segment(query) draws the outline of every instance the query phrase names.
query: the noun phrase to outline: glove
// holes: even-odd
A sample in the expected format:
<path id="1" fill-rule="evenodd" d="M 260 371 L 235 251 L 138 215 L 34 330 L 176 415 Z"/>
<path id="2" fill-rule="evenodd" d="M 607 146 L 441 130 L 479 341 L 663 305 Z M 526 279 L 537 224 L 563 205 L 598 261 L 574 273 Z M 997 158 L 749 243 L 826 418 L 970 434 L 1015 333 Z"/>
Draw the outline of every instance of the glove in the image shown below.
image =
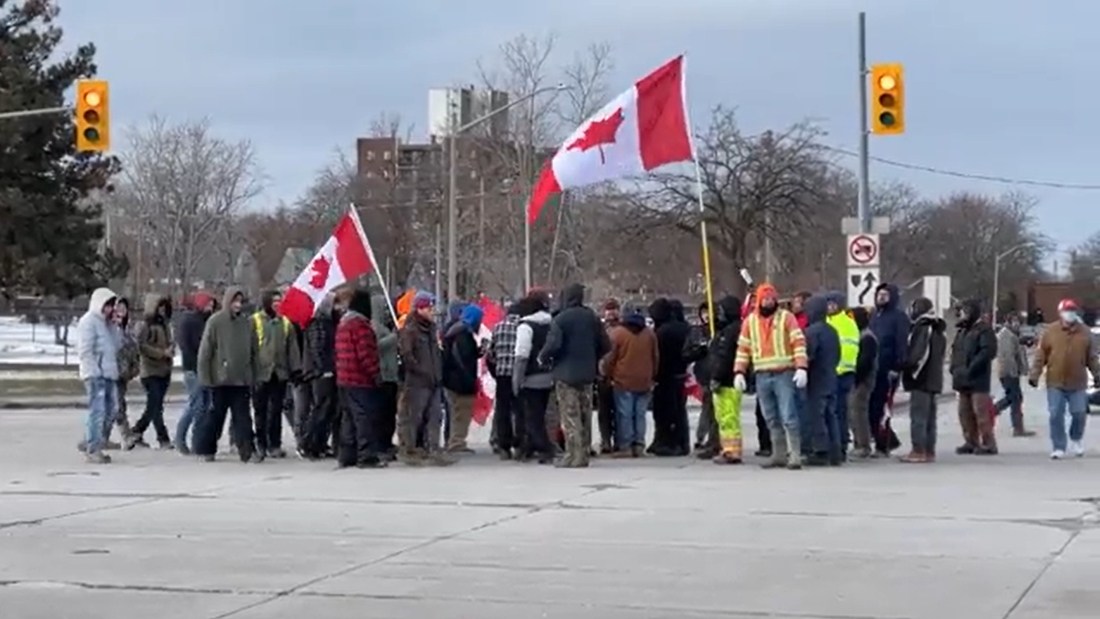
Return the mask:
<path id="1" fill-rule="evenodd" d="M 711 393 L 717 392 L 721 387 L 720 383 L 714 379 L 709 382 L 709 389 Z"/>
<path id="2" fill-rule="evenodd" d="M 794 372 L 793 382 L 796 388 L 803 389 L 807 386 L 808 378 L 806 370 L 799 368 Z"/>
<path id="3" fill-rule="evenodd" d="M 1028 384 L 1033 388 L 1038 388 L 1039 382 L 1038 378 L 1029 378 L 1028 380 Z"/>
<path id="4" fill-rule="evenodd" d="M 1093 388 L 1096 389 L 1100 390 L 1100 377 L 1095 377 L 1093 380 Z"/>
<path id="5" fill-rule="evenodd" d="M 746 391 L 747 387 L 746 380 L 743 374 L 736 374 L 734 378 L 734 387 L 738 392 L 742 392 Z"/>
<path id="6" fill-rule="evenodd" d="M 895 383 L 898 379 L 900 375 L 899 372 L 890 370 L 888 373 L 888 379 L 891 383 Z"/>

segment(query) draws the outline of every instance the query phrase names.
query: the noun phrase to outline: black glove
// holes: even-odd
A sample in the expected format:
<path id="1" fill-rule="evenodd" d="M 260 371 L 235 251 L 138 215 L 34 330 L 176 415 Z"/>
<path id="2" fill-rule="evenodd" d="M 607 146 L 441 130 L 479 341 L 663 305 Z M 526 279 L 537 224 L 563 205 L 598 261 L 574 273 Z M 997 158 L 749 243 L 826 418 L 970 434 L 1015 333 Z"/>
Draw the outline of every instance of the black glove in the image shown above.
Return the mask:
<path id="1" fill-rule="evenodd" d="M 1037 378 L 1029 378 L 1028 380 L 1028 384 L 1033 388 L 1038 388 L 1039 384 L 1039 382 Z"/>

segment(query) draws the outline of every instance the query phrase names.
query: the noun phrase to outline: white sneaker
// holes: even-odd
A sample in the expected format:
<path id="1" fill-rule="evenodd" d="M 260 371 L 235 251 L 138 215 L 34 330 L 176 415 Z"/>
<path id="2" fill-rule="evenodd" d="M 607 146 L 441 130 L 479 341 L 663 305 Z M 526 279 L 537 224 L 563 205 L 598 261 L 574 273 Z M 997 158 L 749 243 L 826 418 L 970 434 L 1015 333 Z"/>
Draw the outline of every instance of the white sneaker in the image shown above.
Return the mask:
<path id="1" fill-rule="evenodd" d="M 1085 455 L 1085 447 L 1081 441 L 1070 441 L 1069 448 L 1074 457 L 1080 458 Z"/>
<path id="2" fill-rule="evenodd" d="M 1065 452 L 1062 450 L 1054 450 L 1049 457 L 1053 460 L 1059 460 L 1065 458 Z"/>

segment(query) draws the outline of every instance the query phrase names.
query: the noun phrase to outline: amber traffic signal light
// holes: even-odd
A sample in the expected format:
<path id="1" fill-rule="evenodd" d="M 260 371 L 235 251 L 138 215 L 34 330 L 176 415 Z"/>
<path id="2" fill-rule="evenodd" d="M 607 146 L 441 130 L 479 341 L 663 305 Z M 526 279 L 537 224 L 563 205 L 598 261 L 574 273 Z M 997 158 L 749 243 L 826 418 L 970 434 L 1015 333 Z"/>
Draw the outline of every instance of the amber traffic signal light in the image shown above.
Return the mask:
<path id="1" fill-rule="evenodd" d="M 904 105 L 904 80 L 903 67 L 899 62 L 873 65 L 870 72 L 872 84 L 871 119 L 871 133 L 882 135 L 895 135 L 904 133 L 905 128 Z"/>
<path id="2" fill-rule="evenodd" d="M 79 80 L 76 85 L 76 151 L 104 152 L 110 148 L 109 90 L 107 80 Z"/>

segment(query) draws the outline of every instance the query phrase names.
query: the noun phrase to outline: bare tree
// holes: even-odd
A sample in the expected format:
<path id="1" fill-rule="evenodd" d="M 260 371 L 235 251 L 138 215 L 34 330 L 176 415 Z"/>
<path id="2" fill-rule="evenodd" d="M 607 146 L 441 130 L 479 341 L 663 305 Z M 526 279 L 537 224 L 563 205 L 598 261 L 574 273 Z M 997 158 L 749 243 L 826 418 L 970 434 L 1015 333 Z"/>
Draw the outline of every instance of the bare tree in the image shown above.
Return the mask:
<path id="1" fill-rule="evenodd" d="M 146 125 L 130 130 L 122 156 L 123 170 L 110 201 L 112 220 L 119 223 L 120 232 L 134 239 L 136 255 L 129 257 L 141 265 L 147 278 L 158 281 L 173 291 L 191 286 L 197 278 L 216 277 L 218 274 L 200 272 L 205 261 L 213 256 L 220 265 L 221 260 L 215 254 L 219 243 L 229 239 L 224 232 L 245 207 L 262 191 L 263 181 L 252 145 L 247 141 L 230 141 L 214 136 L 207 120 L 187 122 L 176 125 L 154 115 Z M 138 281 L 137 288 L 144 289 L 144 281 Z"/>
<path id="2" fill-rule="evenodd" d="M 401 139 L 405 142 L 410 142 L 415 125 L 411 123 L 407 124 L 405 123 L 401 114 L 396 112 L 384 111 L 371 121 L 368 131 L 368 137 Z"/>

